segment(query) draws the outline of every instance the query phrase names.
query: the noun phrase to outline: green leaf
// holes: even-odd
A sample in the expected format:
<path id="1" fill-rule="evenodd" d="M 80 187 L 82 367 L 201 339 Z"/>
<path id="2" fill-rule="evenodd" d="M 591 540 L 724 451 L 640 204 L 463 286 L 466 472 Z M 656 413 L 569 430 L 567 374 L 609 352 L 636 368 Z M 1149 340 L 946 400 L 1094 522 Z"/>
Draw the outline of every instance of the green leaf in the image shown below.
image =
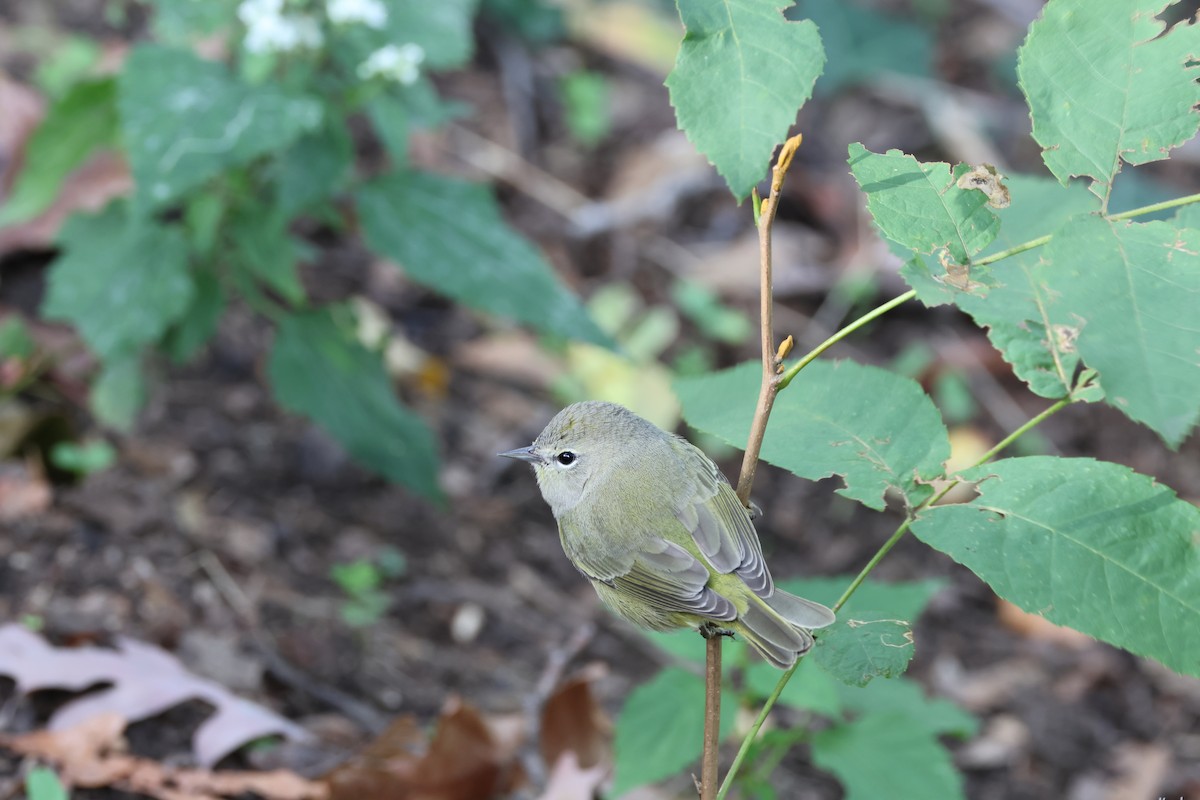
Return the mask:
<path id="1" fill-rule="evenodd" d="M 120 76 L 118 101 L 125 143 L 138 187 L 138 203 L 143 208 L 161 208 L 229 167 L 243 165 L 266 153 L 282 149 L 322 121 L 322 103 L 310 98 L 290 95 L 271 85 L 250 86 L 234 77 L 220 64 L 202 59 L 188 51 L 144 43 L 134 48 Z"/>
<path id="2" fill-rule="evenodd" d="M 193 283 L 188 271 L 187 246 L 179 230 L 162 226 L 150 220 L 129 220 L 124 203 L 112 203 L 96 215 L 76 215 L 69 219 L 59 237 L 64 253 L 51 265 L 42 313 L 46 318 L 68 321 L 77 327 L 87 344 L 105 362 L 158 341 L 170 326 L 184 314 L 193 297 Z"/>
<path id="3" fill-rule="evenodd" d="M 834 54 L 816 84 L 816 93 L 821 96 L 831 94 L 849 85 L 878 80 L 881 72 L 927 78 L 932 74 L 931 64 L 936 48 L 929 30 L 900 15 L 887 13 L 861 2 L 829 2 L 825 0 L 802 0 L 784 13 L 791 20 L 808 19 L 815 23 L 827 52 Z"/>
<path id="4" fill-rule="evenodd" d="M 835 774 L 845 789 L 845 800 L 874 800 L 885 797 L 891 800 L 955 800 L 964 796 L 961 776 L 954 767 L 950 755 L 930 732 L 913 726 L 907 716 L 893 713 L 870 714 L 852 723 L 836 726 L 818 733 L 813 737 L 812 754 L 814 764 Z"/>
<path id="5" fill-rule="evenodd" d="M 8 201 L 0 209 L 0 227 L 34 218 L 51 205 L 66 178 L 96 150 L 115 145 L 117 136 L 116 83 L 112 77 L 77 83 L 52 107 L 25 147 L 25 161 Z"/>
<path id="6" fill-rule="evenodd" d="M 12 358 L 24 360 L 33 355 L 36 349 L 36 343 L 31 335 L 25 322 L 17 315 L 6 317 L 0 324 L 0 362 Z"/>
<path id="7" fill-rule="evenodd" d="M 1152 657 L 1180 672 L 1200 677 L 1200 638 L 1181 633 L 1200 629 L 1200 551 L 1194 538 L 1200 529 L 1200 508 L 1178 499 L 1169 489 L 1120 465 L 1090 460 L 1036 456 L 1003 460 L 962 473 L 965 480 L 978 481 L 979 496 L 968 504 L 936 507 L 923 511 L 911 528 L 918 537 L 971 569 L 1003 597 L 1019 607 L 1141 655 Z"/>
<path id="8" fill-rule="evenodd" d="M 373 249 L 396 261 L 414 281 L 476 309 L 519 320 L 545 332 L 604 345 L 609 341 L 590 319 L 577 298 L 562 285 L 536 249 L 504 222 L 489 191 L 482 186 L 422 172 L 404 172 L 383 177 L 365 185 L 355 194 L 366 240 Z"/>
<path id="9" fill-rule="evenodd" d="M 667 668 L 630 694 L 617 720 L 614 743 L 616 776 L 611 793 L 613 797 L 619 797 L 630 789 L 675 775 L 701 755 L 704 723 L 705 691 L 704 682 L 700 677 L 678 668 Z M 722 712 L 720 736 L 724 738 L 732 730 L 733 714 Z M 729 712 L 722 697 L 722 711 Z"/>
<path id="10" fill-rule="evenodd" d="M 388 40 L 399 44 L 412 43 L 419 45 L 425 52 L 424 66 L 441 69 L 463 66 L 471 58 L 474 41 L 472 25 L 479 0 L 440 0 L 435 3 L 414 3 L 407 0 L 387 0 L 388 16 L 387 26 Z"/>
<path id="11" fill-rule="evenodd" d="M 47 767 L 37 766 L 30 769 L 25 779 L 25 789 L 28 800 L 69 800 L 69 795 L 54 771 Z"/>
<path id="12" fill-rule="evenodd" d="M 610 86 L 607 78 L 601 73 L 584 70 L 575 70 L 560 78 L 559 88 L 566 123 L 573 137 L 587 147 L 595 146 L 610 132 L 612 124 L 610 106 Z"/>
<path id="13" fill-rule="evenodd" d="M 331 199 L 332 195 L 342 187 L 353 159 L 353 144 L 344 121 L 331 114 L 325 124 L 317 131 L 304 135 L 280 154 L 277 169 L 278 190 L 276 203 L 280 214 L 286 219 Z"/>
<path id="14" fill-rule="evenodd" d="M 971 267 L 969 272 L 956 270 L 968 266 L 972 258 L 995 238 L 999 229 L 999 220 L 988 205 L 988 197 L 981 191 L 957 186 L 958 179 L 972 170 L 969 165 L 961 164 L 953 168 L 942 162 L 922 163 L 898 150 L 877 154 L 866 150 L 860 143 L 849 145 L 849 162 L 852 173 L 867 197 L 868 208 L 883 237 L 918 255 L 929 255 L 949 260 L 935 268 L 923 259 L 907 266 L 904 274 L 927 305 L 947 302 L 964 292 L 976 292 L 991 283 L 988 270 L 982 267 Z M 915 269 L 934 281 L 910 279 Z"/>
<path id="15" fill-rule="evenodd" d="M 889 583 L 871 579 L 864 581 L 850 598 L 840 612 L 853 615 L 862 612 L 883 612 L 893 617 L 915 623 L 933 597 L 947 585 L 946 579 L 932 578 L 918 581 L 895 582 Z M 852 575 L 826 577 L 798 578 L 777 581 L 777 585 L 785 591 L 819 602 L 832 607 L 856 576 Z"/>
<path id="16" fill-rule="evenodd" d="M 106 441 L 101 439 L 83 443 L 60 441 L 53 445 L 49 454 L 51 463 L 59 469 L 81 475 L 86 475 L 106 469 L 116 461 L 117 455 L 116 450 Z"/>
<path id="17" fill-rule="evenodd" d="M 1105 186 L 1097 194 L 1106 197 L 1122 160 L 1133 165 L 1166 158 L 1169 150 L 1194 136 L 1200 120 L 1194 110 L 1200 102 L 1195 57 L 1200 51 L 1200 26 L 1179 24 L 1163 37 L 1163 22 L 1154 18 L 1167 4 L 1166 0 L 1054 0 L 1046 5 L 1019 51 L 1018 80 L 1030 107 L 1034 137 L 1043 149 L 1043 158 L 1050 170 L 1064 185 L 1071 176 L 1088 176 Z"/>
<path id="18" fill-rule="evenodd" d="M 811 97 L 813 85 L 824 64 L 825 55 L 816 26 L 810 21 L 788 22 L 780 11 L 791 4 L 782 0 L 694 0 L 677 4 L 686 31 L 674 68 L 666 81 L 680 128 L 725 179 L 735 197 L 743 200 L 766 174 L 773 151 L 786 138 L 801 106 Z"/>
<path id="19" fill-rule="evenodd" d="M 354 337 L 349 325 L 340 325 L 328 309 L 286 316 L 281 319 L 266 371 L 279 405 L 313 419 L 339 441 L 356 461 L 433 499 L 440 496 L 433 436 L 421 420 L 397 401 L 379 354 L 365 349 Z"/>
<path id="20" fill-rule="evenodd" d="M 194 274 L 195 292 L 191 302 L 183 315 L 169 332 L 163 344 L 165 350 L 176 363 L 187 362 L 204 346 L 216 331 L 226 305 L 226 298 L 220 282 L 211 272 L 204 270 Z"/>
<path id="21" fill-rule="evenodd" d="M 256 204 L 244 208 L 231 220 L 230 235 L 236 258 L 232 262 L 240 275 L 251 277 L 278 294 L 291 305 L 299 305 L 304 301 L 306 293 L 297 273 L 298 247 L 288 232 L 287 219 L 279 209 Z"/>
<path id="22" fill-rule="evenodd" d="M 779 696 L 779 702 L 792 707 L 810 711 L 829 717 L 838 717 L 842 710 L 838 688 L 841 684 L 821 668 L 815 659 L 804 657 Z M 773 691 L 783 673 L 777 668 L 763 661 L 755 661 L 747 668 L 746 675 L 747 688 L 759 699 L 766 699 Z"/>
<path id="23" fill-rule="evenodd" d="M 884 612 L 864 612 L 849 614 L 843 609 L 838 615 L 837 623 L 819 632 L 813 656 L 826 672 L 844 683 L 863 687 L 875 677 L 891 677 L 903 674 L 913 654 L 913 639 L 909 621 L 892 616 Z"/>
<path id="24" fill-rule="evenodd" d="M 128 431 L 132 428 L 138 413 L 146 401 L 146 388 L 139 354 L 123 354 L 104 362 L 102 370 L 89 389 L 89 402 L 93 412 L 102 423 L 121 431 Z"/>
<path id="25" fill-rule="evenodd" d="M 1045 312 L 1050 301 L 1044 285 L 1037 279 L 1038 265 L 1044 254 L 1039 248 L 1011 256 L 993 266 L 993 276 L 999 284 L 988 291 L 986 298 L 959 292 L 953 301 L 979 325 L 987 327 L 989 338 L 1018 376 L 1038 395 L 1054 399 L 1067 396 L 1079 361 L 1077 351 L 1065 349 L 1060 341 L 1048 336 L 1049 319 Z M 1010 207 L 996 211 L 1002 223 L 1000 234 L 985 254 L 1013 248 L 1027 241 L 1055 232 L 1073 215 L 1099 210 L 1099 201 L 1079 181 L 1065 187 L 1053 179 L 1015 174 L 1006 180 L 1012 196 Z"/>
<path id="26" fill-rule="evenodd" d="M 839 493 L 879 510 L 884 509 L 884 494 L 890 487 L 901 492 L 911 506 L 918 504 L 932 493 L 925 481 L 941 475 L 950 451 L 946 430 L 933 403 L 916 382 L 887 371 L 846 361 L 817 361 L 809 365 L 788 387 L 779 393 L 769 423 L 761 454 L 762 459 L 813 481 L 836 474 L 846 481 Z M 746 445 L 757 397 L 762 368 L 754 362 L 720 372 L 677 380 L 676 387 L 687 423 L 738 448 Z"/>
<path id="27" fill-rule="evenodd" d="M 837 682 L 833 683 L 840 703 L 847 710 L 864 716 L 875 713 L 890 713 L 903 714 L 907 719 L 906 725 L 918 727 L 934 735 L 950 734 L 964 739 L 975 735 L 979 727 L 978 719 L 946 699 L 927 697 L 919 684 L 903 676 L 873 681 L 865 686 L 859 687 Z"/>
<path id="28" fill-rule="evenodd" d="M 1149 425 L 1173 448 L 1186 438 L 1200 414 L 1200 325 L 1196 324 L 1200 307 L 1200 229 L 1177 229 L 1165 222 L 1112 222 L 1088 214 L 1072 220 L 1054 235 L 1036 272 L 1048 298 L 1047 315 L 1058 340 L 1065 340 L 1064 349 L 1074 347 L 1087 365 L 1097 370 L 1109 402 L 1131 418 Z"/>
<path id="29" fill-rule="evenodd" d="M 157 37 L 167 43 L 185 45 L 198 39 L 217 33 L 223 28 L 231 26 L 235 21 L 236 0 L 151 0 L 154 7 L 153 29 Z"/>

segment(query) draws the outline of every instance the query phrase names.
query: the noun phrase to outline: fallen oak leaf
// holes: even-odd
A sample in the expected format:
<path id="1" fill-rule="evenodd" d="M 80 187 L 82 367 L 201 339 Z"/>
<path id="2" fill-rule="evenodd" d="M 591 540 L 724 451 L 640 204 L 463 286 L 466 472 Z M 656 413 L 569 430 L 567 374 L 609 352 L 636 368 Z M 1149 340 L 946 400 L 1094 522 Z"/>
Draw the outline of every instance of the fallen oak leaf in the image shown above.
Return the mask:
<path id="1" fill-rule="evenodd" d="M 587 768 L 581 767 L 576 754 L 572 751 L 564 751 L 554 765 L 545 788 L 539 800 L 593 800 L 601 786 L 607 778 L 611 770 L 609 765 L 600 765 Z"/>
<path id="2" fill-rule="evenodd" d="M 333 800 L 478 800 L 502 794 L 514 788 L 522 778 L 515 757 L 520 736 L 506 718 L 495 725 L 472 707 L 456 698 L 450 698 L 428 743 L 417 721 L 411 716 L 398 717 L 387 729 L 361 752 L 333 770 L 325 778 Z"/>
<path id="3" fill-rule="evenodd" d="M 564 682 L 547 698 L 541 713 L 539 745 L 543 762 L 549 767 L 557 767 L 565 754 L 573 754 L 576 768 L 587 770 L 600 766 L 607 772 L 612 764 L 613 725 L 591 691 L 592 683 L 604 674 L 603 668 L 584 671 Z"/>
<path id="4" fill-rule="evenodd" d="M 17 753 L 53 763 L 59 768 L 61 780 L 68 785 L 87 788 L 112 788 L 145 794 L 160 800 L 219 800 L 252 792 L 266 800 L 327 800 L 328 790 L 324 784 L 307 780 L 296 774 L 285 770 L 266 772 L 229 771 L 216 772 L 206 769 L 184 769 L 171 767 L 149 759 L 131 756 L 124 752 L 123 730 L 128 722 L 118 714 L 105 713 L 63 730 L 43 730 L 19 736 L 0 735 L 0 745 Z"/>
<path id="5" fill-rule="evenodd" d="M 193 737 L 193 752 L 198 764 L 208 767 L 247 742 L 275 733 L 298 741 L 312 738 L 303 728 L 268 709 L 237 696 L 219 684 L 192 674 L 174 656 L 159 648 L 124 637 L 117 640 L 118 650 L 96 647 L 56 648 L 18 624 L 0 626 L 0 673 L 14 678 L 19 694 L 53 687 L 80 690 L 106 682 L 112 686 L 63 705 L 50 719 L 48 728 L 55 731 L 70 728 L 92 717 L 111 711 L 132 722 L 156 715 L 187 700 L 202 699 L 215 707 L 214 713 L 200 725 Z"/>

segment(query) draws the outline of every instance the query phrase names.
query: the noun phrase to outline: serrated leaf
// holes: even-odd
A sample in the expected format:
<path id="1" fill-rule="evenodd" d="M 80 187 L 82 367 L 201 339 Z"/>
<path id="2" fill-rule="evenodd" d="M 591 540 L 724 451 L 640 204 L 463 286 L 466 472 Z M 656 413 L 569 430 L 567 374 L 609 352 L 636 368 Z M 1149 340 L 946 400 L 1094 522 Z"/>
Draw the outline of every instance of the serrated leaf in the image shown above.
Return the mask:
<path id="1" fill-rule="evenodd" d="M 266 369 L 271 386 L 280 406 L 313 419 L 339 441 L 357 462 L 430 497 L 439 498 L 434 438 L 422 420 L 397 401 L 379 354 L 365 349 L 354 336 L 349 324 L 341 327 L 327 309 L 282 317 Z"/>
<path id="2" fill-rule="evenodd" d="M 840 611 L 837 622 L 820 632 L 812 655 L 825 671 L 842 682 L 856 686 L 864 686 L 876 677 L 891 677 L 903 674 L 913 654 L 913 638 L 909 621 L 891 616 L 885 612 L 868 611 L 849 614 Z"/>
<path id="3" fill-rule="evenodd" d="M 739 200 L 748 196 L 755 184 L 766 175 L 773 149 L 785 140 L 801 106 L 811 97 L 813 85 L 826 59 L 816 26 L 811 21 L 789 22 L 780 11 L 791 4 L 780 0 L 694 0 L 677 5 L 686 31 L 674 67 L 666 82 L 681 130 L 713 164 Z"/>
<path id="4" fill-rule="evenodd" d="M 84 162 L 96 150 L 115 145 L 117 136 L 116 83 L 112 77 L 79 82 L 51 107 L 46 116 L 29 140 L 24 153 L 24 163 L 8 200 L 0 209 L 0 227 L 33 218 L 51 205 L 69 174 Z"/>
<path id="5" fill-rule="evenodd" d="M 868 209 L 884 237 L 918 254 L 935 255 L 945 251 L 954 265 L 968 265 L 970 258 L 987 246 L 996 236 L 999 229 L 999 220 L 989 207 L 987 196 L 979 190 L 959 188 L 956 181 L 972 169 L 963 163 L 953 168 L 942 162 L 922 163 L 898 150 L 890 150 L 883 154 L 870 152 L 857 142 L 849 145 L 849 165 L 856 180 L 867 196 Z M 979 283 L 986 278 L 986 272 L 973 270 L 968 278 Z"/>
<path id="6" fill-rule="evenodd" d="M 269 84 L 251 86 L 235 78 L 220 64 L 205 60 L 185 50 L 147 44 L 135 46 L 121 73 L 118 102 L 124 140 L 138 188 L 138 202 L 142 208 L 162 207 L 231 166 L 242 165 L 267 152 L 282 149 L 306 131 L 316 128 L 323 116 L 322 103 L 311 98 L 290 95 Z"/>
<path id="7" fill-rule="evenodd" d="M 908 726 L 918 727 L 935 735 L 949 734 L 965 739 L 976 734 L 979 727 L 978 719 L 946 699 L 926 697 L 923 688 L 916 682 L 903 676 L 873 681 L 865 686 L 859 687 L 837 682 L 832 683 L 844 709 L 863 715 L 878 713 L 891 713 L 902 714 L 906 717 Z"/>
<path id="8" fill-rule="evenodd" d="M 1177 498 L 1171 490 L 1120 465 L 1084 459 L 1038 457 L 1004 459 L 963 473 L 963 480 L 978 481 L 979 496 L 968 504 L 936 507 L 923 511 L 911 528 L 916 536 L 973 570 L 1002 597 L 1024 609 L 1139 654 L 1155 658 L 1178 672 L 1200 676 L 1200 638 L 1184 633 L 1200 629 L 1200 552 L 1195 537 L 1200 528 L 1200 508 Z"/>
<path id="9" fill-rule="evenodd" d="M 1071 221 L 1054 235 L 1036 272 L 1050 298 L 1047 315 L 1057 338 L 1071 343 L 1088 366 L 1098 370 L 1108 401 L 1126 415 L 1151 427 L 1173 448 L 1186 438 L 1200 414 L 1200 261 L 1200 229 L 1177 229 L 1165 222 L 1114 222 L 1086 214 Z"/>
<path id="10" fill-rule="evenodd" d="M 424 66 L 441 69 L 463 66 L 472 56 L 474 41 L 472 26 L 479 0 L 440 0 L 435 3 L 413 3 L 408 0 L 386 0 L 388 15 L 386 27 L 389 42 L 418 44 L 425 52 Z"/>
<path id="11" fill-rule="evenodd" d="M 892 713 L 870 714 L 849 724 L 835 726 L 814 735 L 812 749 L 814 765 L 835 774 L 845 789 L 845 800 L 873 800 L 884 797 L 894 800 L 955 800 L 964 796 L 961 776 L 954 767 L 950 755 L 930 732 L 913 727 L 906 715 Z"/>
<path id="12" fill-rule="evenodd" d="M 842 361 L 817 361 L 809 365 L 776 399 L 760 458 L 813 481 L 836 474 L 844 478 L 845 485 L 839 493 L 882 511 L 885 493 L 890 487 L 902 493 L 910 505 L 918 504 L 932 493 L 923 481 L 939 476 L 949 455 L 948 435 L 935 406 L 915 381 L 878 368 Z M 676 387 L 687 423 L 736 447 L 745 447 L 755 407 L 761 375 L 761 365 L 749 363 L 721 372 L 677 380 Z"/>
<path id="13" fill-rule="evenodd" d="M 678 668 L 668 668 L 634 690 L 627 699 L 617 720 L 614 745 L 615 779 L 611 794 L 615 799 L 635 787 L 654 782 L 676 774 L 701 755 L 703 740 L 705 693 L 704 681 L 692 673 Z M 731 731 L 734 717 L 724 700 L 723 694 L 720 735 L 722 739 Z"/>
<path id="14" fill-rule="evenodd" d="M 1043 159 L 1053 174 L 1065 184 L 1071 176 L 1088 176 L 1104 185 L 1098 193 L 1105 198 L 1122 160 L 1133 165 L 1166 158 L 1169 150 L 1194 136 L 1200 121 L 1194 109 L 1200 102 L 1195 56 L 1200 52 L 1200 26 L 1180 24 L 1163 36 L 1164 23 L 1154 17 L 1168 4 L 1163 0 L 1055 0 L 1047 4 L 1019 50 L 1018 77 L 1030 108 L 1034 137 L 1043 148 Z"/>
<path id="15" fill-rule="evenodd" d="M 1018 376 L 1038 395 L 1054 399 L 1067 396 L 1079 361 L 1077 352 L 1063 347 L 1063 342 L 1049 335 L 1050 321 L 1046 309 L 1051 300 L 1035 273 L 1044 254 L 1036 249 L 1011 256 L 997 263 L 992 273 L 998 285 L 988 291 L 986 298 L 959 292 L 952 300 L 980 325 L 987 327 L 989 338 Z M 1054 232 L 1074 215 L 1099 210 L 1099 200 L 1077 181 L 1066 188 L 1053 179 L 1015 174 L 1007 180 L 1013 198 L 1009 207 L 996 212 L 1002 224 L 999 236 L 983 253 L 988 254 L 1015 247 L 1025 242 Z"/>
<path id="16" fill-rule="evenodd" d="M 597 328 L 574 295 L 564 287 L 535 248 L 505 223 L 489 191 L 484 186 L 416 171 L 393 174 L 365 184 L 355 195 L 365 236 L 371 247 L 397 262 L 414 281 L 476 309 L 515 319 L 548 333 L 607 346 L 608 338 Z"/>
<path id="17" fill-rule="evenodd" d="M 48 291 L 41 310 L 46 318 L 67 321 L 76 326 L 90 348 L 106 362 L 158 341 L 170 325 L 181 317 L 192 300 L 193 284 L 188 269 L 188 255 L 185 240 L 175 227 L 165 227 L 150 220 L 128 219 L 124 203 L 113 203 L 96 215 L 73 215 L 59 236 L 64 252 L 50 267 Z"/>

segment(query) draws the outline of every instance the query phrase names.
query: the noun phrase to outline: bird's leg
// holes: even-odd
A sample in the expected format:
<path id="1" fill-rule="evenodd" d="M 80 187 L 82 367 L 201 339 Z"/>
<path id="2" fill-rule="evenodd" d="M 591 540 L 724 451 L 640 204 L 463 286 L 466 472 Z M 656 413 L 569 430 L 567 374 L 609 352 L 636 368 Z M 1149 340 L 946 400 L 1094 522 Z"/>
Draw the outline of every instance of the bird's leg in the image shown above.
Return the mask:
<path id="1" fill-rule="evenodd" d="M 735 632 L 730 629 L 720 627 L 711 621 L 706 621 L 700 625 L 698 629 L 701 635 L 706 639 L 710 639 L 722 636 L 733 637 Z"/>

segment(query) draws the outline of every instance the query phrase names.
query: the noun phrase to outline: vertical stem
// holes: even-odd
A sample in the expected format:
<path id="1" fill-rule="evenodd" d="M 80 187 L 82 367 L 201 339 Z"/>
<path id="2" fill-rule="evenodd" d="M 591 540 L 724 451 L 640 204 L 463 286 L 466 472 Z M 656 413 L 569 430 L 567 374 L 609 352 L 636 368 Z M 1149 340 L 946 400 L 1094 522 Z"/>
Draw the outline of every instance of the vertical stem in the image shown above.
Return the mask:
<path id="1" fill-rule="evenodd" d="M 723 637 L 720 633 L 715 633 L 706 639 L 706 698 L 704 732 L 700 794 L 701 800 L 715 800 L 718 788 L 719 766 L 718 760 L 719 748 L 720 713 L 722 666 L 722 655 L 721 644 Z"/>
<path id="2" fill-rule="evenodd" d="M 741 503 L 748 507 L 750 494 L 769 417 L 779 386 L 779 366 L 791 347 L 791 336 L 776 350 L 773 329 L 773 301 L 771 232 L 785 175 L 802 139 L 798 134 L 784 142 L 773 170 L 769 195 L 759 203 L 755 193 L 760 251 L 760 332 L 763 370 L 759 396 L 736 490 Z M 721 677 L 721 634 L 710 630 L 706 650 L 706 711 L 700 792 L 701 800 L 716 800 L 719 782 L 718 746 L 719 742 Z"/>

